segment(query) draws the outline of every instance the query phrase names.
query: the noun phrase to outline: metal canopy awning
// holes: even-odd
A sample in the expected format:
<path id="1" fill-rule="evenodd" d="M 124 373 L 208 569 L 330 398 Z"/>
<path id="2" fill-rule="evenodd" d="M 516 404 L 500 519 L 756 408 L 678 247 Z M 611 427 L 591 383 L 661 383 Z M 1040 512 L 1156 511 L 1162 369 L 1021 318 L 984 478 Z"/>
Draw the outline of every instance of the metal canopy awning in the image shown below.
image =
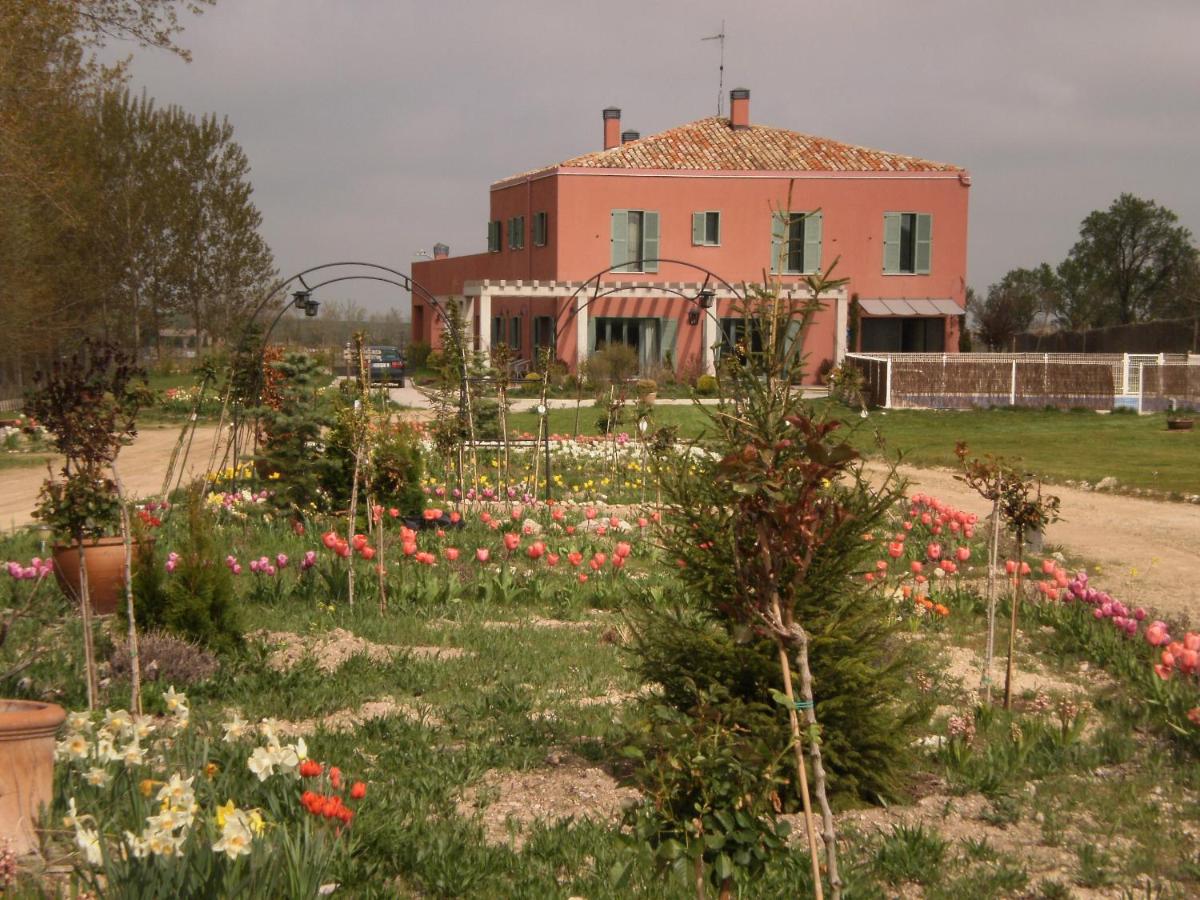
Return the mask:
<path id="1" fill-rule="evenodd" d="M 912 298 L 906 299 L 893 299 L 877 298 L 863 299 L 858 300 L 862 313 L 876 317 L 890 316 L 894 317 L 929 316 L 957 316 L 965 314 L 965 310 L 951 299 Z"/>

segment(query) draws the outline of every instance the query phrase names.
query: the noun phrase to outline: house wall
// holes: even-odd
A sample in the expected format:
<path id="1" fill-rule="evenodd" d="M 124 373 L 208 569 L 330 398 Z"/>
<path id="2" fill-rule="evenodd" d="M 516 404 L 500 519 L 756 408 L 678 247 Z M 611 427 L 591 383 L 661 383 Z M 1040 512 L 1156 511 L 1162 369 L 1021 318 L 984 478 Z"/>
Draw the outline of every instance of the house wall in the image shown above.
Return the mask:
<path id="1" fill-rule="evenodd" d="M 610 265 L 610 214 L 613 209 L 645 209 L 659 212 L 661 257 L 694 262 L 737 284 L 743 281 L 760 282 L 771 264 L 771 226 L 773 212 L 789 205 L 793 211 L 823 211 L 822 268 L 841 257 L 834 276 L 850 278 L 848 291 L 869 297 L 939 297 L 965 303 L 968 188 L 956 173 L 878 174 L 798 173 L 795 178 L 723 173 L 697 175 L 651 174 L 581 174 L 579 170 L 559 176 L 558 204 L 571 215 L 562 217 L 557 278 L 583 280 Z M 933 215 L 932 265 L 929 275 L 883 275 L 883 214 L 887 212 L 927 212 Z M 694 211 L 721 211 L 721 246 L 693 247 L 691 240 L 691 216 Z M 694 280 L 694 270 L 664 264 L 657 275 L 621 275 L 622 280 Z M 784 277 L 784 284 L 799 279 Z"/>
<path id="2" fill-rule="evenodd" d="M 847 295 L 893 298 L 948 298 L 965 305 L 969 178 L 956 173 L 811 173 L 777 174 L 644 172 L 561 169 L 541 176 L 514 179 L 491 188 L 491 216 L 504 224 L 500 252 L 413 263 L 413 277 L 437 296 L 460 294 L 465 281 L 486 279 L 584 281 L 611 265 L 610 219 L 612 209 L 641 209 L 659 212 L 659 257 L 686 261 L 714 272 L 738 288 L 745 282 L 761 283 L 770 265 L 772 212 L 788 206 L 794 211 L 823 211 L 822 270 L 838 259 L 834 277 L 848 278 Z M 885 276 L 883 269 L 884 212 L 920 212 L 933 214 L 930 274 Z M 687 301 L 675 298 L 633 298 L 614 295 L 597 301 L 588 311 L 590 316 L 653 317 L 672 316 L 678 319 L 675 362 L 685 369 L 701 356 L 701 327 L 686 325 Z M 492 300 L 492 315 L 510 316 L 525 310 L 521 354 L 530 355 L 533 316 L 557 313 L 562 333 L 558 356 L 573 367 L 578 359 L 574 328 L 567 326 L 565 300 L 498 298 Z M 812 376 L 835 354 L 834 309 L 824 309 L 815 317 L 807 346 Z M 703 274 L 687 266 L 663 263 L 657 273 L 622 273 L 605 276 L 605 281 L 703 281 Z M 693 246 L 691 238 L 692 212 L 715 210 L 721 213 L 720 246 Z M 525 215 L 526 240 L 523 250 L 508 250 L 507 220 L 516 215 Z M 547 247 L 532 247 L 532 214 L 549 211 L 549 238 Z M 436 316 L 414 314 L 414 330 L 420 317 L 424 333 L 413 338 L 439 344 Z M 958 317 L 946 318 L 946 350 L 957 350 Z M 782 287 L 800 284 L 799 276 L 781 276 Z"/>

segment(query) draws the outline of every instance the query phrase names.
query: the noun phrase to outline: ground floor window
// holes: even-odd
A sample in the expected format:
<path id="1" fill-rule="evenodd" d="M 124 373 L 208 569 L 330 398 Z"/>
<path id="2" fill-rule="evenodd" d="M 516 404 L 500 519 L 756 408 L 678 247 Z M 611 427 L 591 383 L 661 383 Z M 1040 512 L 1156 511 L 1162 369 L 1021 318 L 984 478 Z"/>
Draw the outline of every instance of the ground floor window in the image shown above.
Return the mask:
<path id="1" fill-rule="evenodd" d="M 721 341 L 720 354 L 737 353 L 739 357 L 745 354 L 761 354 L 763 350 L 763 338 L 758 320 L 739 317 L 724 317 L 720 319 Z"/>
<path id="2" fill-rule="evenodd" d="M 534 320 L 533 347 L 535 355 L 543 348 L 548 348 L 553 352 L 556 345 L 556 337 L 553 316 L 536 316 Z"/>
<path id="3" fill-rule="evenodd" d="M 643 371 L 660 362 L 660 320 L 656 318 L 622 318 L 598 317 L 593 320 L 594 324 L 594 334 L 591 351 L 595 352 L 611 345 L 622 344 L 631 348 L 638 356 L 639 366 Z"/>
<path id="4" fill-rule="evenodd" d="M 945 352 L 945 319 L 940 317 L 864 317 L 861 322 L 861 352 Z"/>

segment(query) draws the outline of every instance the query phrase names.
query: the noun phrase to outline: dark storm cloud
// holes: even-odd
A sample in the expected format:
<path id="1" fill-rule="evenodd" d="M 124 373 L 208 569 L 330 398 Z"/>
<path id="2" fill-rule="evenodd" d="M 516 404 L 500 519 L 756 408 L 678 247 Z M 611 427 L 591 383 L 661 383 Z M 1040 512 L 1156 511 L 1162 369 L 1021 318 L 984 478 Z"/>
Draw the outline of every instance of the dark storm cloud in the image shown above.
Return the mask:
<path id="1" fill-rule="evenodd" d="M 621 105 L 624 126 L 648 134 L 716 112 L 717 46 L 700 40 L 726 20 L 726 87 L 751 87 L 753 121 L 967 166 L 972 171 L 969 282 L 980 289 L 1013 266 L 1060 260 L 1073 241 L 1080 219 L 1125 190 L 1156 199 L 1200 232 L 1200 181 L 1192 177 L 1200 138 L 1200 73 L 1193 46 L 1200 33 L 1200 5 L 1191 0 L 1134 2 L 1107 0 L 961 0 L 753 2 L 480 2 L 404 3 L 361 0 L 220 0 L 217 7 L 189 23 L 182 40 L 195 56 L 190 66 L 162 54 L 137 53 L 134 81 L 161 101 L 228 115 L 252 161 L 255 194 L 278 265 L 287 273 L 318 261 L 355 258 L 385 262 L 404 270 L 415 253 L 442 239 L 458 254 L 483 250 L 489 182 L 599 147 L 602 106 Z M 387 290 L 354 289 L 353 295 L 375 307 L 396 300 Z"/>

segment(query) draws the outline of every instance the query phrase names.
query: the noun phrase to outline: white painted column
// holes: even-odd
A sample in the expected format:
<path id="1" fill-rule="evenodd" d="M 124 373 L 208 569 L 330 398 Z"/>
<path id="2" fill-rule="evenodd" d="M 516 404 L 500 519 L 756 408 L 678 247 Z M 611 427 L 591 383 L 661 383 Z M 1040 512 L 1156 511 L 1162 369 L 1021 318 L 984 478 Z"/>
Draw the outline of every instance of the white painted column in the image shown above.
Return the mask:
<path id="1" fill-rule="evenodd" d="M 716 370 L 715 363 L 715 356 L 713 346 L 716 341 L 716 325 L 717 305 L 715 300 L 714 305 L 708 310 L 701 310 L 701 326 L 702 356 L 703 370 L 706 374 L 715 375 Z M 677 365 L 680 360 L 676 360 Z"/>
<path id="2" fill-rule="evenodd" d="M 844 359 L 847 351 L 847 341 L 849 302 L 844 290 L 837 295 L 835 302 L 835 350 L 834 365 L 840 365 Z"/>
<path id="3" fill-rule="evenodd" d="M 479 336 L 477 349 L 482 352 L 490 352 L 491 346 L 492 317 L 491 308 L 491 296 L 485 291 L 481 291 L 477 301 L 480 321 Z"/>
<path id="4" fill-rule="evenodd" d="M 589 299 L 586 292 L 581 292 L 576 298 L 576 335 L 577 357 L 577 368 L 585 362 L 589 354 L 588 341 L 588 322 L 589 312 L 587 305 Z"/>

